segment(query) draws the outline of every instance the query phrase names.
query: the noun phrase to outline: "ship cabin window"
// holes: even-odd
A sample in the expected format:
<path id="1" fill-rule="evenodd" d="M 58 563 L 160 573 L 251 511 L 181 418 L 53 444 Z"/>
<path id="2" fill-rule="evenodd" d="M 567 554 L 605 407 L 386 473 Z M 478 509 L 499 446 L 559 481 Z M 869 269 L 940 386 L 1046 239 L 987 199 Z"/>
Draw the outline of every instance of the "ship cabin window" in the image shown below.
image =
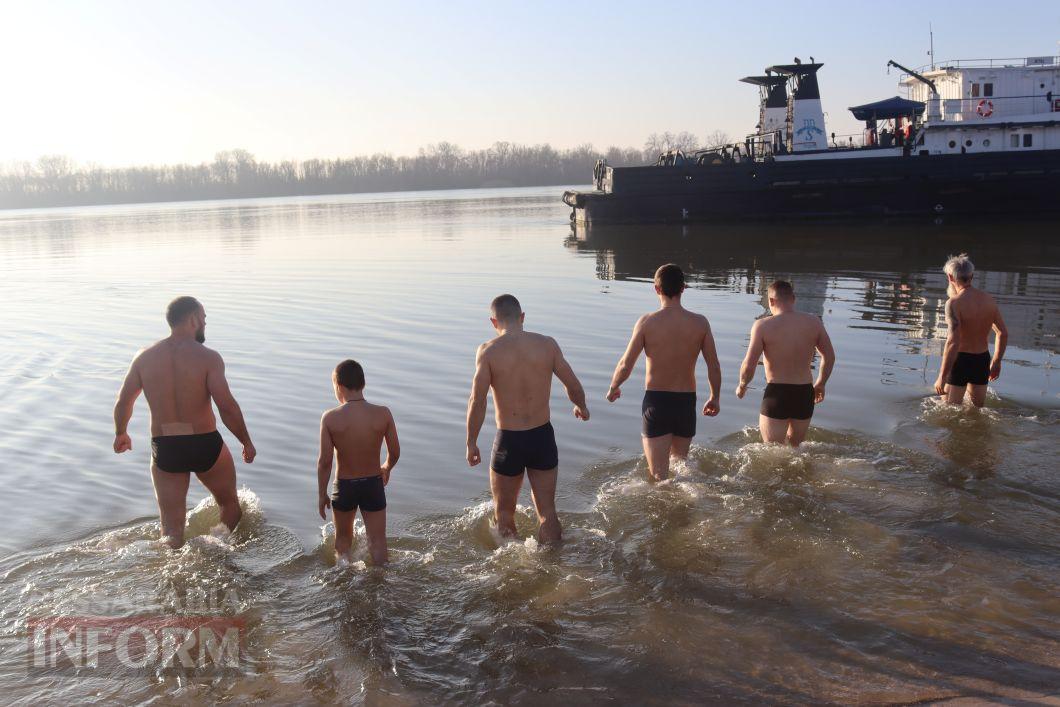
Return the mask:
<path id="1" fill-rule="evenodd" d="M 1010 137 L 1010 146 L 1014 148 L 1019 147 L 1020 143 L 1020 137 L 1018 133 L 1013 133 Z"/>
<path id="2" fill-rule="evenodd" d="M 983 83 L 983 95 L 986 97 L 991 97 L 994 95 L 993 88 L 993 83 Z"/>
<path id="3" fill-rule="evenodd" d="M 1023 135 L 1023 147 L 1032 147 L 1033 141 L 1033 135 L 1028 133 Z"/>
<path id="4" fill-rule="evenodd" d="M 953 149 L 954 148 L 956 147 L 956 143 L 954 140 L 950 140 L 948 144 L 949 148 Z"/>
<path id="5" fill-rule="evenodd" d="M 982 143 L 984 148 L 988 148 L 990 146 L 991 142 L 989 138 L 985 139 L 984 139 Z"/>
<path id="6" fill-rule="evenodd" d="M 973 144 L 971 139 L 966 139 L 965 144 L 965 146 L 969 147 L 973 146 L 971 145 Z"/>
<path id="7" fill-rule="evenodd" d="M 980 93 L 980 87 L 979 83 L 971 83 L 971 89 L 970 93 L 971 97 L 975 98 L 979 97 Z"/>

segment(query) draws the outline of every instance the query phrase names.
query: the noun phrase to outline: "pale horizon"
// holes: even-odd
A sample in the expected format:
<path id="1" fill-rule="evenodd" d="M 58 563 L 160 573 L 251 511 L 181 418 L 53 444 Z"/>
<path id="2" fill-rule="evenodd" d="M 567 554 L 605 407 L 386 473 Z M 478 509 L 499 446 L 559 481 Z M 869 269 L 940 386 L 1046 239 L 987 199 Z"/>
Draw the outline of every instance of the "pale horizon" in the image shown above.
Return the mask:
<path id="1" fill-rule="evenodd" d="M 895 17 L 884 8 L 850 4 L 806 14 L 778 1 L 749 15 L 742 6 L 671 2 L 645 11 L 629 4 L 503 6 L 484 9 L 465 2 L 439 7 L 389 2 L 386 7 L 319 4 L 310 9 L 273 3 L 240 3 L 217 7 L 195 1 L 176 7 L 109 2 L 90 7 L 52 3 L 6 7 L 0 56 L 8 67 L 6 109 L 0 116 L 0 165 L 36 160 L 43 155 L 66 155 L 78 163 L 113 166 L 209 162 L 218 151 L 244 148 L 260 160 L 328 158 L 367 154 L 415 155 L 420 148 L 448 141 L 470 151 L 503 142 L 570 148 L 585 144 L 641 148 L 650 133 L 690 131 L 700 138 L 719 130 L 736 139 L 752 131 L 757 118 L 757 91 L 737 79 L 798 56 L 823 62 L 820 81 L 828 131 L 842 135 L 860 130 L 846 107 L 900 94 L 897 71 L 885 69 L 888 58 L 914 67 L 928 63 L 928 23 L 934 26 L 936 59 L 1055 55 L 1060 34 L 1060 5 L 1043 2 L 1024 4 L 1019 12 L 998 14 L 987 2 L 937 2 L 923 18 Z"/>

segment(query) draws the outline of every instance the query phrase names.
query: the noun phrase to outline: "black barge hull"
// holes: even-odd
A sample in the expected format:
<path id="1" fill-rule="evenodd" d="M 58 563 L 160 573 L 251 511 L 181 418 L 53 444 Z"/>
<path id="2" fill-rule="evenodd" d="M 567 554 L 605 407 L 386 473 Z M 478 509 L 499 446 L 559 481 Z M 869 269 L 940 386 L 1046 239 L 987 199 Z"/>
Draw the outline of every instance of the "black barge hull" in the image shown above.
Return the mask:
<path id="1" fill-rule="evenodd" d="M 1027 215 L 1060 212 L 1060 150 L 1038 150 L 1019 153 L 935 155 L 751 162 L 700 165 L 606 168 L 601 180 L 606 190 L 565 192 L 564 201 L 573 208 L 572 220 L 580 224 L 666 223 L 740 219 L 818 218 L 944 214 L 970 215 L 1004 213 Z"/>

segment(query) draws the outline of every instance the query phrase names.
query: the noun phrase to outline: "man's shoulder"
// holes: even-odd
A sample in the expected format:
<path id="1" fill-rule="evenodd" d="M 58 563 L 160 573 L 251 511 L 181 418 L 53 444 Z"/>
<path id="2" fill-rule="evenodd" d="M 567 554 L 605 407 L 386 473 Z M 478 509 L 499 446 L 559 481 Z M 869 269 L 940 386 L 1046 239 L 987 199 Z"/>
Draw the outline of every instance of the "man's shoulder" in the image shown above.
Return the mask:
<path id="1" fill-rule="evenodd" d="M 524 331 L 525 343 L 535 348 L 550 349 L 558 347 L 558 343 L 553 337 L 540 333 L 528 331 Z"/>
<path id="2" fill-rule="evenodd" d="M 388 419 L 392 414 L 390 409 L 385 405 L 370 403 L 368 404 L 372 414 L 382 419 Z"/>
<path id="3" fill-rule="evenodd" d="M 696 325 L 702 328 L 705 328 L 709 327 L 709 322 L 706 316 L 700 313 L 689 310 L 685 310 L 687 318 Z"/>

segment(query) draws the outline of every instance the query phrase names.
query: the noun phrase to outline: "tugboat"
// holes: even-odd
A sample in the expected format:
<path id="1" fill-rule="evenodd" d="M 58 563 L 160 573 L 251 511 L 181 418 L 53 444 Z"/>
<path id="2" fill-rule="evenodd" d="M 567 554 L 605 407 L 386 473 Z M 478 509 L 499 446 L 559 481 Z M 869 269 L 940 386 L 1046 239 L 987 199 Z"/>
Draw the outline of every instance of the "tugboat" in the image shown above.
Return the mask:
<path id="1" fill-rule="evenodd" d="M 838 137 L 826 134 L 817 76 L 823 64 L 799 61 L 767 67 L 762 74 L 740 79 L 759 88 L 760 108 L 757 129 L 742 142 L 688 154 L 674 150 L 662 154 L 655 165 L 616 168 L 601 160 L 594 166 L 592 191 L 566 191 L 563 196 L 576 224 L 699 222 L 720 219 L 759 219 L 1003 213 L 1037 214 L 1060 211 L 1060 57 L 1046 56 L 1012 59 L 950 61 L 914 70 L 892 61 L 887 63 L 902 72 L 899 82 L 908 94 L 850 108 L 855 118 L 866 123 L 862 135 Z"/>

